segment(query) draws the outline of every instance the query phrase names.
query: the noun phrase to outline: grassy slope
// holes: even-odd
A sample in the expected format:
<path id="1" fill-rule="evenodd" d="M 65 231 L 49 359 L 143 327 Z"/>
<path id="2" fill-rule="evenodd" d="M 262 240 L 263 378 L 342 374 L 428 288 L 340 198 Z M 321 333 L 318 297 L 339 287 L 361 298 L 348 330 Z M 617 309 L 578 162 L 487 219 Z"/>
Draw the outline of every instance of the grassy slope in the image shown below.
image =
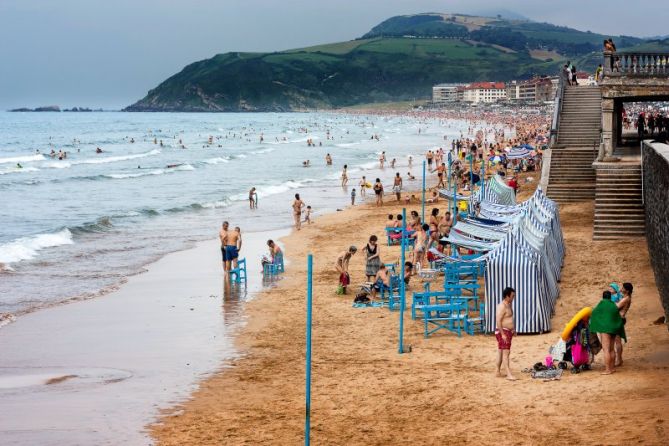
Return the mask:
<path id="1" fill-rule="evenodd" d="M 442 82 L 468 82 L 482 80 L 499 80 L 520 79 L 540 74 L 555 74 L 566 57 L 545 61 L 534 58 L 526 51 L 509 52 L 492 44 L 479 44 L 457 39 L 407 38 L 391 38 L 371 37 L 362 39 L 271 53 L 228 53 L 191 64 L 158 86 L 136 105 L 139 110 L 284 110 L 319 107 L 343 107 L 363 103 L 407 100 L 429 97 L 431 85 Z M 516 20 L 500 20 L 459 15 L 442 15 L 453 24 L 475 30 L 482 26 L 511 29 L 533 39 L 571 44 L 599 44 L 605 36 L 557 26 Z M 601 54 L 596 52 L 570 57 L 580 70 L 592 71 L 601 60 Z M 629 47 L 629 42 L 637 42 L 627 38 L 628 48 L 649 51 L 667 51 L 669 40 L 645 43 L 641 46 Z M 401 32 L 401 23 L 395 22 L 392 29 Z M 428 29 L 435 24 L 421 23 L 421 29 Z M 382 23 L 374 29 L 383 29 Z"/>
<path id="2" fill-rule="evenodd" d="M 251 109 L 291 109 L 307 107 L 349 106 L 354 104 L 427 97 L 434 83 L 453 81 L 464 82 L 478 80 L 503 80 L 555 72 L 556 62 L 550 63 L 534 60 L 526 53 L 508 53 L 487 45 L 474 45 L 459 40 L 441 39 L 378 38 L 340 43 L 274 53 L 228 53 L 189 65 L 180 73 L 173 76 L 151 92 L 140 104 L 143 108 L 212 109 L 211 103 L 223 110 L 243 109 L 249 103 Z"/>

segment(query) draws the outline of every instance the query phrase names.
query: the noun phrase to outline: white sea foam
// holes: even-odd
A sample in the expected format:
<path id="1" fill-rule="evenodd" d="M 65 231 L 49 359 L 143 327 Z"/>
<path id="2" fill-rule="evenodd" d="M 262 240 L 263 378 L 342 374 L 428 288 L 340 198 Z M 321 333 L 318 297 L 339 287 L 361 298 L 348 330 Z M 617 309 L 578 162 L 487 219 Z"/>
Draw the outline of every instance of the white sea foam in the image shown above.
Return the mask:
<path id="1" fill-rule="evenodd" d="M 156 155 L 162 152 L 158 149 L 154 149 L 149 152 L 142 153 L 129 155 L 117 156 L 103 157 L 97 158 L 72 161 L 71 164 L 98 164 L 116 162 L 135 159 Z"/>
<path id="2" fill-rule="evenodd" d="M 43 249 L 62 245 L 73 244 L 72 233 L 66 228 L 56 233 L 41 234 L 33 236 L 20 238 L 8 243 L 0 245 L 0 263 L 5 265 L 31 259 L 37 256 L 39 251 Z"/>
<path id="3" fill-rule="evenodd" d="M 218 201 L 214 202 L 210 202 L 200 204 L 203 208 L 207 208 L 211 209 L 216 208 L 220 208 L 228 206 L 228 202 L 224 201 Z"/>
<path id="4" fill-rule="evenodd" d="M 119 179 L 136 178 L 145 176 L 160 175 L 166 172 L 162 169 L 158 169 L 145 172 L 129 174 L 113 174 L 103 175 L 106 177 L 114 179 Z"/>
<path id="5" fill-rule="evenodd" d="M 182 165 L 172 168 L 172 170 L 177 171 L 191 171 L 195 170 L 195 167 L 189 164 L 185 164 L 183 165 Z"/>
<path id="6" fill-rule="evenodd" d="M 29 162 L 34 161 L 41 161 L 45 159 L 44 155 L 38 154 L 35 155 L 10 157 L 0 158 L 0 164 L 9 163 Z"/>
<path id="7" fill-rule="evenodd" d="M 345 148 L 351 147 L 355 146 L 360 145 L 360 142 L 353 142 L 351 143 L 345 143 L 335 144 L 336 147 Z"/>
<path id="8" fill-rule="evenodd" d="M 2 171 L 0 171 L 0 175 L 10 174 L 15 173 L 20 173 L 35 172 L 40 170 L 40 169 L 32 167 L 25 167 L 23 168 L 15 168 L 9 169 Z"/>
<path id="9" fill-rule="evenodd" d="M 217 158 L 212 158 L 202 161 L 207 164 L 212 164 L 227 163 L 229 162 L 229 158 L 228 157 L 222 158 L 224 157 L 215 157 Z"/>
<path id="10" fill-rule="evenodd" d="M 274 148 L 265 148 L 267 149 L 263 149 L 255 151 L 249 152 L 252 154 L 262 154 L 269 153 L 275 150 Z"/>
<path id="11" fill-rule="evenodd" d="M 67 168 L 71 167 L 71 163 L 62 161 L 57 161 L 59 162 L 50 162 L 43 165 L 42 167 L 60 169 Z"/>

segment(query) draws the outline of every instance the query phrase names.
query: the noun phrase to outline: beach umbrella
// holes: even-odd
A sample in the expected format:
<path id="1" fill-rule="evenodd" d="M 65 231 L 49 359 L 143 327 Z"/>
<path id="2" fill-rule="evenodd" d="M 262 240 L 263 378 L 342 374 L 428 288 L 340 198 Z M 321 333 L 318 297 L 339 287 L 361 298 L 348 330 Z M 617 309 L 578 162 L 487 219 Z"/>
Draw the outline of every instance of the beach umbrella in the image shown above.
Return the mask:
<path id="1" fill-rule="evenodd" d="M 509 159 L 521 159 L 526 158 L 530 156 L 531 150 L 525 147 L 520 146 L 522 147 L 513 147 L 509 152 L 507 155 L 508 160 Z"/>

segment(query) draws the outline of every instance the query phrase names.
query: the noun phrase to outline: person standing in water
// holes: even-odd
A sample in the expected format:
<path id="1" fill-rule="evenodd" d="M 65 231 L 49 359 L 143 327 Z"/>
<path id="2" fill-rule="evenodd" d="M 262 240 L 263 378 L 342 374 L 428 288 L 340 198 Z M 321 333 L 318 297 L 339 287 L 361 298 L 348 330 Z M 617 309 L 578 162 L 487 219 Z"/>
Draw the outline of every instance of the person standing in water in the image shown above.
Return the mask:
<path id="1" fill-rule="evenodd" d="M 348 181 L 347 170 L 347 165 L 344 165 L 341 177 L 342 181 L 341 183 L 342 187 L 344 187 L 346 186 Z"/>
<path id="2" fill-rule="evenodd" d="M 360 195 L 363 199 L 365 196 L 367 185 L 367 181 L 365 176 L 362 176 L 362 178 L 359 185 L 360 187 Z"/>
<path id="3" fill-rule="evenodd" d="M 229 223 L 226 221 L 224 221 L 221 228 L 219 232 L 219 236 L 221 247 L 222 260 L 222 264 L 224 271 L 228 271 L 227 264 L 227 258 L 225 249 Z"/>
<path id="4" fill-rule="evenodd" d="M 301 228 L 301 219 L 302 209 L 304 206 L 304 202 L 300 198 L 300 194 L 295 194 L 295 199 L 292 205 L 294 220 L 295 225 L 295 229 L 299 231 Z"/>
<path id="5" fill-rule="evenodd" d="M 250 209 L 256 209 L 257 207 L 257 197 L 256 188 L 252 187 L 249 192 L 249 199 Z"/>
<path id="6" fill-rule="evenodd" d="M 510 367 L 510 351 L 513 337 L 516 333 L 514 323 L 514 314 L 511 306 L 516 294 L 514 288 L 508 287 L 503 290 L 503 300 L 497 305 L 496 312 L 496 326 L 495 335 L 498 344 L 497 367 L 497 376 L 502 377 L 501 368 L 503 364 L 506 374 L 507 380 L 517 380 L 512 374 Z"/>

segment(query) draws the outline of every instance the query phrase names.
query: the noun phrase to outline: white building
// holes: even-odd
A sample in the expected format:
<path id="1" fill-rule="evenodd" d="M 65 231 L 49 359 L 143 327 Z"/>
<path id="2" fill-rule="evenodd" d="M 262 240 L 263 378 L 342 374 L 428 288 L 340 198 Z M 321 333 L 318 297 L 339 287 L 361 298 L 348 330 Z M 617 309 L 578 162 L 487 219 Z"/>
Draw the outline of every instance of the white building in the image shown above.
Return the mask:
<path id="1" fill-rule="evenodd" d="M 436 84 L 438 85 L 433 86 L 432 91 L 432 102 L 437 104 L 455 102 L 458 100 L 458 88 L 465 84 L 448 83 Z"/>
<path id="2" fill-rule="evenodd" d="M 506 98 L 507 92 L 505 84 L 502 82 L 477 82 L 469 85 L 464 88 L 463 100 L 466 102 L 479 103 L 493 103 Z"/>

